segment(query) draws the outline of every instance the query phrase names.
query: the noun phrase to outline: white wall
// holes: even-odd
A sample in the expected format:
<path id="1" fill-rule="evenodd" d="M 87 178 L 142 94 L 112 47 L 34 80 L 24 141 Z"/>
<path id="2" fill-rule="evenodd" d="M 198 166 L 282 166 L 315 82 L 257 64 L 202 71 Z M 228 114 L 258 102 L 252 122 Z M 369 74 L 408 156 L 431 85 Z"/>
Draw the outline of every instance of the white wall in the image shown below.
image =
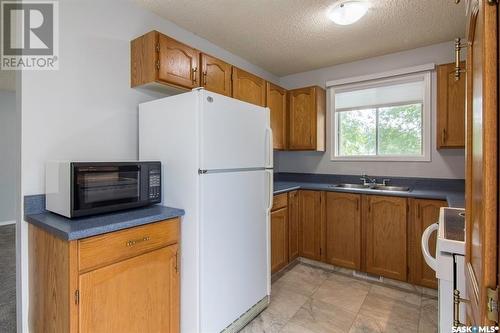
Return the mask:
<path id="1" fill-rule="evenodd" d="M 272 81 L 279 82 L 278 78 L 205 40 L 127 1 L 114 0 L 108 1 L 87 0 L 83 1 L 60 1 L 60 69 L 56 71 L 35 71 L 23 73 L 23 187 L 24 195 L 44 193 L 43 164 L 49 159 L 137 159 L 137 104 L 159 96 L 130 88 L 130 40 L 153 29 L 158 30 L 186 43 Z"/>
<path id="2" fill-rule="evenodd" d="M 279 83 L 279 78 L 197 36 L 139 7 L 130 1 L 112 0 L 66 0 L 59 2 L 60 22 L 60 69 L 56 71 L 26 71 L 22 73 L 22 195 L 44 194 L 44 163 L 50 159 L 73 160 L 113 160 L 134 159 L 138 158 L 137 115 L 137 104 L 159 96 L 130 88 L 130 40 L 153 29 L 157 30 L 273 82 Z M 27 286 L 27 226 L 24 222 L 20 228 L 22 292 L 22 331 L 26 333 L 28 299 Z M 165 124 L 166 130 L 176 124 Z"/>
<path id="3" fill-rule="evenodd" d="M 327 109 L 327 144 L 325 153 L 311 152 L 281 152 L 277 153 L 279 172 L 293 172 L 339 174 L 359 174 L 366 173 L 370 175 L 403 176 L 449 178 L 456 178 L 463 179 L 465 175 L 465 157 L 463 149 L 438 151 L 435 147 L 436 137 L 436 76 L 435 71 L 432 75 L 432 115 L 431 162 L 356 162 L 330 161 L 331 136 L 330 121 L 330 113 Z M 326 81 L 382 72 L 407 67 L 429 63 L 443 64 L 454 61 L 454 48 L 453 41 L 373 58 L 297 74 L 280 78 L 282 86 L 289 89 L 311 85 L 325 86 Z"/>
<path id="4" fill-rule="evenodd" d="M 14 91 L 0 90 L 0 224 L 4 222 L 15 221 L 16 217 L 16 201 L 17 197 L 16 178 L 16 174 L 18 167 L 17 155 L 18 151 L 17 143 L 19 142 L 18 134 L 16 126 L 17 117 L 16 110 L 16 96 Z"/>

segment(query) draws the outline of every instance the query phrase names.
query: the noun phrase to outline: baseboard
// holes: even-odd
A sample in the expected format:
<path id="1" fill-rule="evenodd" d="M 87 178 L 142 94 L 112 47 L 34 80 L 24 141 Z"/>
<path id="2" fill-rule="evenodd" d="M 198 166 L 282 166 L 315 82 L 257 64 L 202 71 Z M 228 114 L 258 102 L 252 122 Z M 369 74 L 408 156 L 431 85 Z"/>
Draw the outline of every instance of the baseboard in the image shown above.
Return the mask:
<path id="1" fill-rule="evenodd" d="M 0 221 L 0 226 L 2 226 L 11 225 L 16 223 L 16 221 L 2 221 L 1 223 Z"/>

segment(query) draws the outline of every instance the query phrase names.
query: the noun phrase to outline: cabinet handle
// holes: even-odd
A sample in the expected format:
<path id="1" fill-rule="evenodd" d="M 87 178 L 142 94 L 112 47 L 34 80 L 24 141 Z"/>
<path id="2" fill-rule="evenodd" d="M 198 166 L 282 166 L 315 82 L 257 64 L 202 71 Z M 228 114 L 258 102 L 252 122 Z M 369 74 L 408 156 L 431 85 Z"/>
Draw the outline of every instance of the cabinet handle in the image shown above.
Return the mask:
<path id="1" fill-rule="evenodd" d="M 196 67 L 192 69 L 192 82 L 195 83 L 197 82 L 196 75 L 197 69 Z"/>
<path id="2" fill-rule="evenodd" d="M 203 85 L 206 86 L 207 84 L 207 71 L 206 71 L 202 73 L 203 77 Z"/>
<path id="3" fill-rule="evenodd" d="M 420 208 L 420 204 L 417 204 L 417 218 L 420 219 L 421 215 Z"/>
<path id="4" fill-rule="evenodd" d="M 137 244 L 142 242 L 149 241 L 151 239 L 150 236 L 145 236 L 145 237 L 133 240 L 129 240 L 126 242 L 126 246 L 129 247 L 131 247 Z"/>
<path id="5" fill-rule="evenodd" d="M 460 55 L 462 47 L 463 48 L 467 48 L 469 44 L 465 43 L 462 43 L 460 38 L 456 38 L 455 41 L 455 64 L 454 75 L 455 81 L 459 81 L 460 79 L 461 73 L 465 73 L 466 71 L 465 70 L 460 68 L 460 61 L 461 55 Z"/>
<path id="6" fill-rule="evenodd" d="M 447 134 L 446 129 L 443 129 L 442 132 L 442 137 L 441 139 L 443 140 L 441 140 L 443 144 L 445 144 L 447 139 Z"/>
<path id="7" fill-rule="evenodd" d="M 177 250 L 175 257 L 175 271 L 178 272 L 178 252 Z"/>

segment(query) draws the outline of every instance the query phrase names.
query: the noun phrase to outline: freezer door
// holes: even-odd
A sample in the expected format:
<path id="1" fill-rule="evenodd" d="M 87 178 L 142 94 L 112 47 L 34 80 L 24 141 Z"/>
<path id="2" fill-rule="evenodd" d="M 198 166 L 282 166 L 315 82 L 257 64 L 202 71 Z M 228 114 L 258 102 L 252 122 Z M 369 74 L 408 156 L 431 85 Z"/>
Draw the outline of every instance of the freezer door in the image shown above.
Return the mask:
<path id="1" fill-rule="evenodd" d="M 201 332 L 220 332 L 268 294 L 268 284 L 270 279 L 268 242 L 269 228 L 269 200 L 267 192 L 269 178 L 265 171 L 244 171 L 246 172 L 210 173 L 200 176 L 201 188 L 200 253 L 200 306 Z"/>
<path id="2" fill-rule="evenodd" d="M 269 109 L 261 107 L 211 92 L 203 91 L 200 112 L 201 126 L 200 130 L 201 164 L 200 169 L 210 170 L 221 169 L 272 167 L 272 133 L 270 127 L 270 120 Z"/>

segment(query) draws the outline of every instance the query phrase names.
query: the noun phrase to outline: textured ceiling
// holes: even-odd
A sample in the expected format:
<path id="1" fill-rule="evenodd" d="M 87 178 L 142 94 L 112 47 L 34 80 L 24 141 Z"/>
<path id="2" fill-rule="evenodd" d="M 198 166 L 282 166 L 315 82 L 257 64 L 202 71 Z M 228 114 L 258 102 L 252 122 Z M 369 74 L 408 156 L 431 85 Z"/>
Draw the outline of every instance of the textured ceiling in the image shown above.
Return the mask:
<path id="1" fill-rule="evenodd" d="M 456 5 L 453 0 L 371 0 L 371 7 L 366 16 L 351 26 L 339 26 L 328 20 L 325 13 L 337 1 L 310 0 L 134 0 L 144 7 L 227 50 L 238 55 L 272 73 L 280 76 L 348 62 L 451 40 L 456 37 L 464 35 L 466 22 L 464 4 Z"/>

